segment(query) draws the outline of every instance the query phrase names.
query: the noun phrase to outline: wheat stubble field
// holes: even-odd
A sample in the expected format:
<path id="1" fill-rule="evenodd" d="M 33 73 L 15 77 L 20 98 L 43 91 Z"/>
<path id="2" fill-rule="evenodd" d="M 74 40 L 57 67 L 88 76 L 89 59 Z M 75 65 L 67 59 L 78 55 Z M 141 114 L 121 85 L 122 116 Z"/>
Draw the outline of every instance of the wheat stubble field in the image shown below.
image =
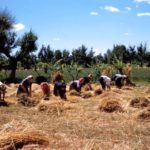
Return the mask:
<path id="1" fill-rule="evenodd" d="M 17 84 L 11 84 L 7 86 L 6 101 L 9 106 L 0 106 L 0 149 L 5 150 L 14 150 L 18 149 L 29 150 L 149 150 L 150 148 L 150 85 L 146 84 L 140 84 L 135 87 L 123 87 L 123 89 L 117 89 L 114 85 L 110 91 L 106 91 L 101 93 L 100 86 L 93 83 L 93 91 L 88 91 L 86 88 L 82 90 L 81 94 L 74 92 L 69 93 L 67 90 L 67 101 L 63 101 L 51 94 L 50 100 L 46 101 L 42 100 L 42 95 L 41 90 L 37 84 L 33 84 L 33 93 L 32 98 L 23 97 L 19 98 L 15 97 Z M 51 90 L 53 90 L 53 86 L 51 85 Z"/>

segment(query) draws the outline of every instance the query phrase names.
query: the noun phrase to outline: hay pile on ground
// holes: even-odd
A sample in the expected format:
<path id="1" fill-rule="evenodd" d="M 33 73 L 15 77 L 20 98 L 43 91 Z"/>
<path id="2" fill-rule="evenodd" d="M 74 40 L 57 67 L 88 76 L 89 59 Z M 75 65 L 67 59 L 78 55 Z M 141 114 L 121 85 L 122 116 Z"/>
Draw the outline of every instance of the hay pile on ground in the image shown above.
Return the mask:
<path id="1" fill-rule="evenodd" d="M 119 94 L 123 94 L 125 92 L 121 89 L 115 88 L 111 90 L 113 91 L 112 92 Z"/>
<path id="2" fill-rule="evenodd" d="M 76 91 L 77 90 L 72 90 L 68 93 L 72 96 L 81 96 L 81 93 Z"/>
<path id="3" fill-rule="evenodd" d="M 67 96 L 67 101 L 71 103 L 75 103 L 79 102 L 80 98 L 79 96 L 73 96 L 69 94 Z"/>
<path id="4" fill-rule="evenodd" d="M 26 145 L 30 145 L 30 144 L 35 147 L 42 147 L 44 148 L 48 146 L 49 145 L 49 141 L 47 135 L 37 130 L 33 129 L 34 128 L 27 125 L 30 124 L 24 121 L 12 121 L 12 122 L 5 124 L 3 128 L 1 129 L 0 134 L 0 149 L 7 150 L 14 150 L 22 148 Z"/>
<path id="5" fill-rule="evenodd" d="M 150 121 L 150 107 L 142 111 L 138 114 L 137 119 L 148 121 Z"/>
<path id="6" fill-rule="evenodd" d="M 118 101 L 114 100 L 102 100 L 98 108 L 98 110 L 105 112 L 111 113 L 112 112 L 123 112 L 123 109 L 121 105 Z"/>
<path id="7" fill-rule="evenodd" d="M 126 86 L 121 89 L 131 91 L 134 89 L 132 87 Z"/>
<path id="8" fill-rule="evenodd" d="M 116 100 L 120 100 L 121 98 L 121 94 L 115 92 L 111 90 L 109 91 L 104 91 L 100 96 L 100 100 L 107 100 L 105 101 L 109 100 L 113 100 L 111 99 Z"/>
<path id="9" fill-rule="evenodd" d="M 87 85 L 86 84 L 83 88 L 84 91 L 91 91 L 91 88 Z"/>
<path id="10" fill-rule="evenodd" d="M 92 97 L 93 96 L 91 92 L 90 91 L 88 92 L 89 91 L 82 93 L 81 97 L 85 99 L 88 98 Z"/>
<path id="11" fill-rule="evenodd" d="M 35 148 L 36 147 L 47 147 L 49 143 L 44 134 L 37 131 L 29 131 L 25 132 L 6 134 L 1 137 L 0 138 L 0 148 L 8 150 L 15 150 L 21 148 L 23 148 L 24 145 L 36 144 Z"/>
<path id="12" fill-rule="evenodd" d="M 136 108 L 141 108 L 148 107 L 150 104 L 150 102 L 147 98 L 143 97 L 139 97 L 132 99 L 130 102 L 130 106 Z"/>
<path id="13" fill-rule="evenodd" d="M 145 92 L 145 93 L 150 94 L 150 87 L 148 87 Z"/>
<path id="14" fill-rule="evenodd" d="M 28 97 L 27 95 L 23 94 L 21 94 L 18 98 L 18 103 L 24 105 L 22 106 L 32 107 L 36 106 L 40 101 L 41 100 L 37 97 L 36 96 L 32 97 Z"/>
<path id="15" fill-rule="evenodd" d="M 56 100 L 58 101 L 52 101 L 40 103 L 38 106 L 38 111 L 49 113 L 49 114 L 54 115 L 60 116 L 60 113 L 61 115 L 64 111 L 72 108 L 71 105 L 68 104 L 68 103 L 61 100 Z"/>
<path id="16" fill-rule="evenodd" d="M 98 88 L 95 90 L 94 91 L 94 95 L 98 95 L 102 94 L 103 90 L 102 92 L 102 89 Z"/>

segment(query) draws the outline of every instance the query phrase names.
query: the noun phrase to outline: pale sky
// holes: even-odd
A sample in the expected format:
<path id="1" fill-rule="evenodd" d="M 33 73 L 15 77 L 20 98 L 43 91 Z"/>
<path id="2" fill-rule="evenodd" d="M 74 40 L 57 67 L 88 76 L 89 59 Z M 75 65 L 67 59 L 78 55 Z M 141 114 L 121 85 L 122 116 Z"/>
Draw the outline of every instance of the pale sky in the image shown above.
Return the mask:
<path id="1" fill-rule="evenodd" d="M 89 49 L 93 48 L 96 53 L 97 54 L 106 52 L 107 49 L 112 49 L 114 44 L 125 44 L 126 46 L 133 45 L 138 45 L 142 42 L 146 42 L 149 49 L 150 45 L 150 5 L 150 0 L 77 0 L 13 0 L 0 0 L 0 9 L 7 9 L 16 19 L 16 24 L 13 25 L 18 35 L 20 36 L 31 29 L 37 34 L 38 38 L 38 45 L 39 49 L 43 43 L 46 47 L 49 44 L 53 50 L 59 49 L 61 50 L 66 49 L 72 51 L 72 49 L 77 48 L 83 44 Z"/>

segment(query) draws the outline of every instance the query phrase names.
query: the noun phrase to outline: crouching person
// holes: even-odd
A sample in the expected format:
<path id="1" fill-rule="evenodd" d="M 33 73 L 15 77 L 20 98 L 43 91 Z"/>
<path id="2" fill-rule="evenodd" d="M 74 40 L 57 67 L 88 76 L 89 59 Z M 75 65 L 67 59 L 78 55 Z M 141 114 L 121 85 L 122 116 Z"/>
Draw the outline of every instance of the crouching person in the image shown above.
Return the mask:
<path id="1" fill-rule="evenodd" d="M 67 99 L 66 96 L 66 85 L 63 79 L 63 77 L 59 72 L 57 73 L 56 74 L 53 81 L 54 83 L 54 91 L 53 92 L 55 96 L 60 96 L 60 98 L 66 100 Z"/>
<path id="2" fill-rule="evenodd" d="M 0 100 L 3 100 L 3 102 L 5 98 L 6 88 L 5 84 L 0 81 Z"/>
<path id="3" fill-rule="evenodd" d="M 19 85 L 18 89 L 17 90 L 17 96 L 22 93 L 26 93 L 28 96 L 32 96 L 31 95 L 32 88 L 30 87 L 32 87 L 33 77 L 34 76 L 30 75 L 28 76 L 24 79 L 22 81 Z"/>
<path id="4" fill-rule="evenodd" d="M 101 77 L 100 75 L 99 81 L 103 90 L 109 89 L 110 91 L 111 87 L 111 80 L 108 76 L 102 75 Z"/>

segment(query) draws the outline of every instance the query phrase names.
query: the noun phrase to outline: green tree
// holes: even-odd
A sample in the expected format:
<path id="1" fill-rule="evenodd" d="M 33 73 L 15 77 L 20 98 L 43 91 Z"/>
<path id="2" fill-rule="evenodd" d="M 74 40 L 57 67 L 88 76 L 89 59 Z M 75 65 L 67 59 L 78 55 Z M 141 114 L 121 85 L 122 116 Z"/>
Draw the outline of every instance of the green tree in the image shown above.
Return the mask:
<path id="1" fill-rule="evenodd" d="M 137 54 L 135 48 L 135 46 L 129 46 L 128 50 L 129 52 L 129 62 L 131 63 L 136 62 Z"/>
<path id="2" fill-rule="evenodd" d="M 68 64 L 70 64 L 70 52 L 65 49 L 62 51 L 62 55 L 63 63 Z"/>
<path id="3" fill-rule="evenodd" d="M 147 63 L 147 66 L 150 67 L 150 52 L 146 52 L 146 58 L 145 59 Z"/>
<path id="4" fill-rule="evenodd" d="M 62 52 L 60 50 L 56 50 L 54 53 L 54 58 L 55 62 L 60 61 L 58 60 L 62 59 Z"/>
<path id="5" fill-rule="evenodd" d="M 139 44 L 141 45 L 137 46 L 137 56 L 139 63 L 140 61 L 140 66 L 143 67 L 145 61 L 147 49 L 147 46 L 145 42 L 145 44 L 141 43 Z"/>
<path id="6" fill-rule="evenodd" d="M 49 44 L 46 48 L 43 44 L 38 54 L 38 56 L 39 60 L 43 62 L 48 63 L 52 62 L 53 58 L 54 58 L 54 54 L 53 49 L 52 51 L 50 47 Z"/>
<path id="7" fill-rule="evenodd" d="M 2 11 L 1 13 L 0 11 L 0 24 L 1 22 L 0 31 L 0 53 L 5 55 L 8 59 L 9 63 L 9 68 L 11 71 L 9 76 L 11 80 L 14 80 L 16 73 L 17 66 L 17 62 L 24 58 L 31 53 L 37 49 L 36 43 L 37 37 L 32 31 L 28 31 L 30 32 L 24 34 L 23 37 L 17 40 L 16 37 L 16 33 L 11 30 L 13 26 L 14 21 L 11 16 L 9 12 Z M 16 50 L 17 48 L 17 52 Z"/>

